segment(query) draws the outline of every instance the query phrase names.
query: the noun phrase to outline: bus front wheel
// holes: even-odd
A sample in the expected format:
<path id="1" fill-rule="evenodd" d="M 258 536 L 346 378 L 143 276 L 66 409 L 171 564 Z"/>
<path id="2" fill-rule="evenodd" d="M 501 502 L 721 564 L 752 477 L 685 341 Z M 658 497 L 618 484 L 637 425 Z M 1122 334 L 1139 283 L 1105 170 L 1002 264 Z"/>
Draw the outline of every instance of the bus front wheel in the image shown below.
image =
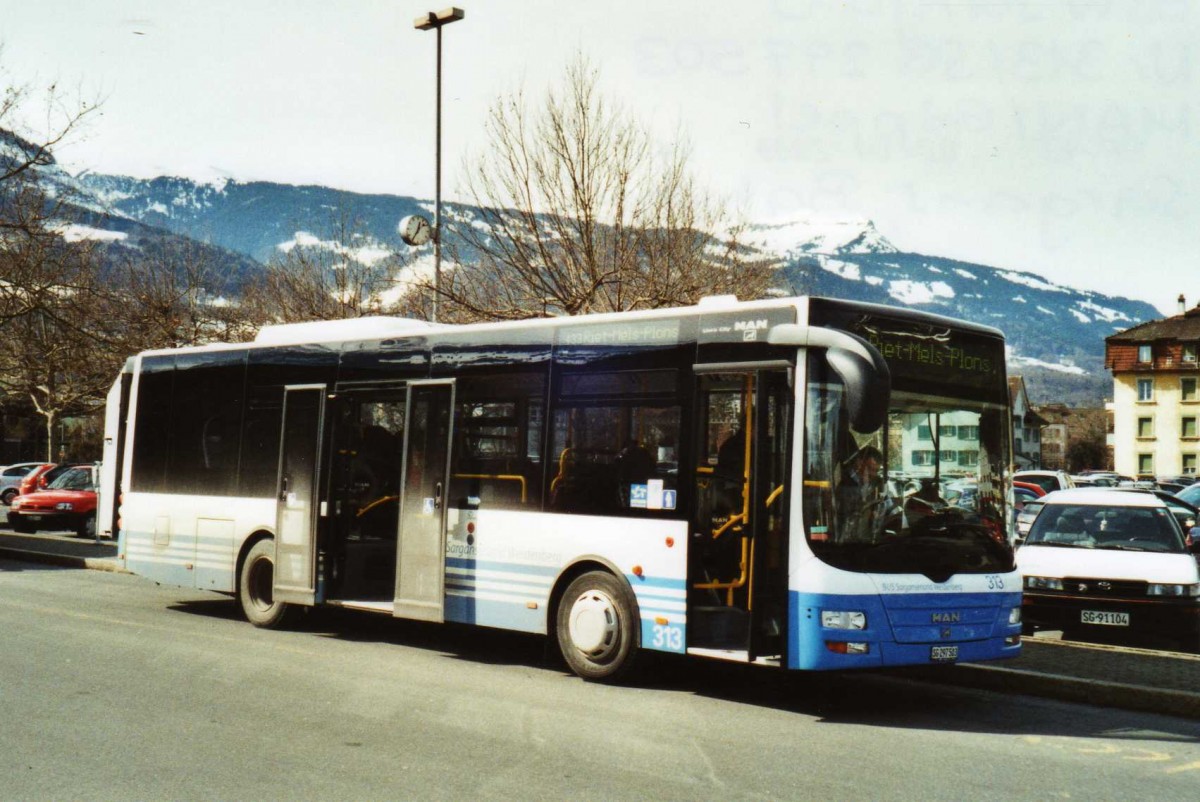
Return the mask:
<path id="1" fill-rule="evenodd" d="M 275 550 L 273 540 L 264 539 L 255 544 L 250 550 L 245 559 L 238 583 L 238 597 L 244 614 L 249 622 L 258 627 L 271 628 L 282 626 L 289 617 L 290 609 L 289 605 L 274 600 L 273 593 L 274 559 Z"/>
<path id="2" fill-rule="evenodd" d="M 637 652 L 637 622 L 634 603 L 628 590 L 618 578 L 607 572 L 594 571 L 582 575 L 570 583 L 560 601 L 556 617 L 556 633 L 561 652 L 571 670 L 585 680 L 615 682 L 628 675 L 633 666 Z"/>

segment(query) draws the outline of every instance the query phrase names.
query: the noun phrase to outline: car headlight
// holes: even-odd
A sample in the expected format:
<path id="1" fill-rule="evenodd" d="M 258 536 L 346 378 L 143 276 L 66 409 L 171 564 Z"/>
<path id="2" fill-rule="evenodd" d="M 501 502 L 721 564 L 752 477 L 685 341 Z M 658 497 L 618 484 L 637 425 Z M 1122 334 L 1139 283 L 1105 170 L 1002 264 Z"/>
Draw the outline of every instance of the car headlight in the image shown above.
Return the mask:
<path id="1" fill-rule="evenodd" d="M 1032 576 L 1025 577 L 1025 588 L 1031 590 L 1052 590 L 1063 591 L 1063 579 Z"/>
<path id="2" fill-rule="evenodd" d="M 12 500 L 10 505 L 10 509 L 18 509 L 22 504 L 22 499 L 19 495 Z"/>
<path id="3" fill-rule="evenodd" d="M 1147 586 L 1147 594 L 1153 596 L 1182 597 L 1196 597 L 1200 596 L 1200 583 L 1186 584 L 1174 584 L 1152 583 Z"/>
<path id="4" fill-rule="evenodd" d="M 70 502 L 60 502 L 56 504 L 56 510 L 61 511 L 73 511 L 73 504 Z"/>
<path id="5" fill-rule="evenodd" d="M 1010 609 L 1008 620 L 1009 625 L 1013 625 L 1020 624 L 1022 619 L 1021 614 L 1021 607 L 1015 607 Z"/>

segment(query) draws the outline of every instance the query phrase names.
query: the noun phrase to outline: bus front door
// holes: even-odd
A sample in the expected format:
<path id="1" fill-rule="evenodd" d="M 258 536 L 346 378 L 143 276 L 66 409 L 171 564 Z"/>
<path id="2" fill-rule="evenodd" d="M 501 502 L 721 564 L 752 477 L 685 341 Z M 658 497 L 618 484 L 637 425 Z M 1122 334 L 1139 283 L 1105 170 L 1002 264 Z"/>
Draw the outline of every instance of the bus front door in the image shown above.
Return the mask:
<path id="1" fill-rule="evenodd" d="M 709 371 L 698 365 L 696 499 L 690 555 L 689 646 L 743 655 L 749 660 L 782 658 L 786 602 L 786 488 L 791 415 L 791 370 L 773 365 L 725 366 Z"/>
<path id="2" fill-rule="evenodd" d="M 290 603 L 312 605 L 315 599 L 315 546 L 318 515 L 318 482 L 326 389 L 323 384 L 285 387 L 279 470 L 278 474 L 274 580 L 274 599 Z"/>
<path id="3" fill-rule="evenodd" d="M 400 506 L 394 616 L 437 622 L 444 620 L 445 529 L 454 388 L 452 381 L 422 381 L 409 384 Z"/>

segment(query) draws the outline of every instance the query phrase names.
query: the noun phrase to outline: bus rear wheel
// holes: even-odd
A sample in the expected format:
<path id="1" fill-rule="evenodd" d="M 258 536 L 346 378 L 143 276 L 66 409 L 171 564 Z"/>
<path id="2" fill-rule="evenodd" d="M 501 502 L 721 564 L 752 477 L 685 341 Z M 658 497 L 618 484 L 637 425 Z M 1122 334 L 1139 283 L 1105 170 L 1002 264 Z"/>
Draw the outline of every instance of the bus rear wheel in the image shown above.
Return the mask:
<path id="1" fill-rule="evenodd" d="M 291 606 L 273 599 L 274 553 L 274 542 L 268 538 L 256 543 L 246 556 L 238 582 L 238 597 L 244 614 L 249 622 L 258 627 L 269 628 L 281 627 L 290 618 Z"/>
<path id="2" fill-rule="evenodd" d="M 585 680 L 615 682 L 629 675 L 637 655 L 637 618 L 630 592 L 619 579 L 607 572 L 594 571 L 582 575 L 571 582 L 560 600 L 556 615 L 556 633 L 561 652 L 571 670 Z"/>

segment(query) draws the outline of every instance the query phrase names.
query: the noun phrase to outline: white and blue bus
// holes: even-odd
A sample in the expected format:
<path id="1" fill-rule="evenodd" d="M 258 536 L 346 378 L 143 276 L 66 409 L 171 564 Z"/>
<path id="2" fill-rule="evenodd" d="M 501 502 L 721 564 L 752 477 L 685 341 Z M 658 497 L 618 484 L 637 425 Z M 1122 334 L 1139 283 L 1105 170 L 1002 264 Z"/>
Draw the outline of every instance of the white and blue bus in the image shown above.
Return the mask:
<path id="1" fill-rule="evenodd" d="M 693 654 L 794 669 L 844 669 L 1014 657 L 1020 650 L 1020 587 L 1005 529 L 1004 487 L 1010 440 L 1003 337 L 997 330 L 919 312 L 830 299 L 794 298 L 749 302 L 717 297 L 688 308 L 490 324 L 441 325 L 393 317 L 269 326 L 253 342 L 150 351 L 131 357 L 109 396 L 100 528 L 116 538 L 126 569 L 159 582 L 235 594 L 252 624 L 275 627 L 306 606 L 331 605 L 420 620 L 457 622 L 547 635 L 556 640 L 571 670 L 588 679 L 615 680 L 629 671 L 641 649 Z"/>

